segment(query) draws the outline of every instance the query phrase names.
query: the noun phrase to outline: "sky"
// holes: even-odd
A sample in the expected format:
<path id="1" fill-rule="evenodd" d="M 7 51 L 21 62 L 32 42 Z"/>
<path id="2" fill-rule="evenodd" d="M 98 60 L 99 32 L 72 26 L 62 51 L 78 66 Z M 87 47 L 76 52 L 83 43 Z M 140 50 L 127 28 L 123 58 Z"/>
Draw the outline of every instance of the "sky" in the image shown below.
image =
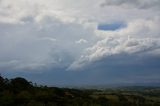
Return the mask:
<path id="1" fill-rule="evenodd" d="M 0 71 L 1 75 L 11 78 L 19 76 L 26 78 L 34 82 L 47 85 L 70 86 L 74 85 L 78 86 L 82 85 L 86 85 L 133 84 L 141 83 L 144 84 L 156 84 L 160 83 L 160 4 L 160 0 L 78 0 L 21 0 L 0 0 Z"/>

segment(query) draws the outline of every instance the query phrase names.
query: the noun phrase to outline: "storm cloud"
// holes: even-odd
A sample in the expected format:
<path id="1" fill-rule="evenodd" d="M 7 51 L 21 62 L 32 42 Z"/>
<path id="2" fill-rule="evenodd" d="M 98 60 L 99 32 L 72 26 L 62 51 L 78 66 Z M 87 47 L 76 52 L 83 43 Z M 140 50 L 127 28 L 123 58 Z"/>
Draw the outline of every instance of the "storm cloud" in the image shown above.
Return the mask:
<path id="1" fill-rule="evenodd" d="M 71 0 L 44 0 L 33 0 L 35 1 L 27 0 L 16 0 L 12 1 L 8 0 L 1 0 L 0 3 L 0 73 L 10 76 L 20 75 L 39 82 L 45 82 L 49 84 L 70 84 L 83 84 L 84 81 L 87 84 L 97 84 L 118 83 L 122 83 L 128 81 L 127 83 L 145 82 L 160 82 L 158 77 L 160 74 L 159 70 L 160 56 L 160 29 L 159 31 L 160 23 L 160 4 L 159 0 L 111 0 L 83 0 L 79 1 Z M 38 78 L 40 75 L 42 79 Z"/>

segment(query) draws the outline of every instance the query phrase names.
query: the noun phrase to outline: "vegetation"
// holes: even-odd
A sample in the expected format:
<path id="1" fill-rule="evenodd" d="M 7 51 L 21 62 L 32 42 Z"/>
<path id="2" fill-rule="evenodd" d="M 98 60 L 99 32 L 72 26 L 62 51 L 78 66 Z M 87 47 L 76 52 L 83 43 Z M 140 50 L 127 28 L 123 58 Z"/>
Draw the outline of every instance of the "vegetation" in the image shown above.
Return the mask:
<path id="1" fill-rule="evenodd" d="M 137 87 L 133 88 L 125 88 L 111 89 L 101 90 L 75 89 L 61 88 L 53 87 L 41 86 L 33 85 L 32 82 L 28 82 L 26 79 L 18 77 L 13 79 L 10 79 L 4 78 L 0 76 L 0 106 L 160 106 L 160 88 L 145 88 L 137 89 Z"/>

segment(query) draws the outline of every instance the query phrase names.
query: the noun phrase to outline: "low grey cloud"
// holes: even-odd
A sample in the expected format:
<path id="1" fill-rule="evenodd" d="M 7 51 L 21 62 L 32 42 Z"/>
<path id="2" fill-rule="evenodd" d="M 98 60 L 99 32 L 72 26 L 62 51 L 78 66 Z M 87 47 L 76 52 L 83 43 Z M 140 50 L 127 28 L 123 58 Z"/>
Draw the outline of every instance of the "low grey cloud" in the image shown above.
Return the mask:
<path id="1" fill-rule="evenodd" d="M 23 24 L 17 25 L 13 24 L 1 24 L 0 27 L 1 31 L 0 32 L 1 36 L 0 37 L 0 50 L 1 48 L 0 56 L 0 60 L 2 63 L 6 63 L 5 65 L 1 64 L 1 69 L 7 67 L 12 69 L 10 70 L 21 70 L 25 69 L 32 70 L 38 70 L 42 68 L 51 67 L 49 66 L 56 67 L 61 67 L 64 65 L 71 63 L 73 59 L 78 57 L 80 55 L 81 51 L 84 47 L 79 45 L 75 45 L 75 40 L 77 39 L 81 39 L 82 35 L 86 39 L 93 40 L 88 37 L 93 33 L 87 32 L 89 31 L 85 32 L 86 28 L 85 30 L 81 25 L 75 24 L 65 24 L 61 22 L 54 20 L 50 20 L 48 24 L 48 19 L 47 22 L 45 22 L 43 26 L 39 26 L 39 24 L 31 22 L 28 22 Z M 14 63 L 9 61 L 14 61 L 15 60 L 18 62 Z M 85 47 L 88 45 L 88 46 L 91 44 L 87 44 Z M 79 32 L 79 34 L 75 33 Z M 83 42 L 85 41 L 81 41 L 81 43 Z"/>

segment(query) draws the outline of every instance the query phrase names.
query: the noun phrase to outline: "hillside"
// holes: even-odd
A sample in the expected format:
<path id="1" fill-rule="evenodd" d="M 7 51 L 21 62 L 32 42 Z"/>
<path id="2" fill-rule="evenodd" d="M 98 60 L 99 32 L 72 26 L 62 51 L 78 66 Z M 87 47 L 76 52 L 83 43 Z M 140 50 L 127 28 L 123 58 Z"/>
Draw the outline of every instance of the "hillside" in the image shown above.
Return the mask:
<path id="1" fill-rule="evenodd" d="M 160 88 L 154 87 L 133 87 L 117 88 L 101 90 L 89 89 L 74 89 L 53 87 L 41 86 L 28 81 L 26 79 L 19 77 L 11 79 L 4 78 L 0 76 L 0 106 L 160 106 Z"/>

